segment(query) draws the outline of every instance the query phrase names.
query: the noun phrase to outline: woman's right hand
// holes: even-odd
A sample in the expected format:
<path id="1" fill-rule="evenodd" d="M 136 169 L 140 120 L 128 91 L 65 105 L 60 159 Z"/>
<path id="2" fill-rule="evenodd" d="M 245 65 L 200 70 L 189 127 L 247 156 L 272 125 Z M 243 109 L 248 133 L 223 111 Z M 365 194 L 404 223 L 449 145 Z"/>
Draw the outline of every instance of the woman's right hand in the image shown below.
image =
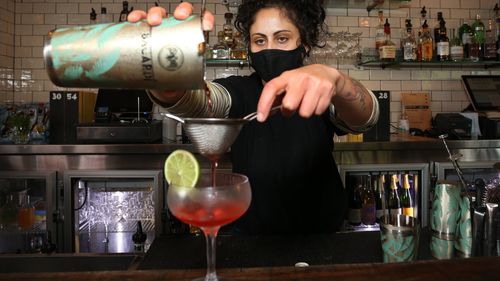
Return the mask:
<path id="1" fill-rule="evenodd" d="M 147 13 L 141 10 L 135 10 L 130 13 L 127 18 L 129 22 L 136 22 L 141 20 L 146 19 L 148 23 L 153 26 L 159 25 L 162 21 L 163 18 L 167 17 L 168 13 L 163 7 L 156 6 L 149 9 Z M 185 19 L 193 14 L 193 5 L 188 2 L 181 2 L 174 11 L 173 15 L 176 19 L 181 20 Z M 209 11 L 205 11 L 203 16 L 202 29 L 205 31 L 209 31 L 213 29 L 215 20 L 213 14 Z"/>
<path id="2" fill-rule="evenodd" d="M 162 21 L 163 18 L 167 17 L 167 11 L 162 7 L 156 6 L 149 9 L 147 13 L 141 10 L 133 10 L 128 16 L 127 21 L 134 23 L 146 19 L 149 25 L 154 26 L 159 25 Z M 168 91 L 157 89 L 150 89 L 150 92 L 157 100 L 165 105 L 175 104 L 183 95 L 184 91 L 176 92 L 178 91 Z M 175 9 L 173 14 L 176 19 L 181 20 L 185 19 L 193 14 L 193 5 L 188 2 L 181 2 Z M 214 23 L 214 17 L 212 13 L 206 10 L 203 15 L 202 28 L 205 31 L 209 31 L 213 29 Z"/>

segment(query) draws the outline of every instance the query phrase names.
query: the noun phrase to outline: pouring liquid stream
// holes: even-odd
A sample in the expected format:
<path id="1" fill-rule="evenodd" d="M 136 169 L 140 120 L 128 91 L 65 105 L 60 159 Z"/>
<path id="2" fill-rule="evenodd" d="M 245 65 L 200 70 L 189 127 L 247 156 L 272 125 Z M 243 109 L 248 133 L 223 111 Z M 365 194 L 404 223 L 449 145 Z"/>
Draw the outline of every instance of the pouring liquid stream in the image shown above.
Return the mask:
<path id="1" fill-rule="evenodd" d="M 211 119 L 214 117 L 213 104 L 211 97 L 211 93 L 207 85 L 205 89 L 205 94 L 207 99 L 207 103 L 208 115 Z M 216 158 L 212 158 L 211 160 L 210 158 L 211 164 L 211 171 L 212 183 L 212 187 L 216 187 L 216 172 L 218 164 L 218 162 Z"/>

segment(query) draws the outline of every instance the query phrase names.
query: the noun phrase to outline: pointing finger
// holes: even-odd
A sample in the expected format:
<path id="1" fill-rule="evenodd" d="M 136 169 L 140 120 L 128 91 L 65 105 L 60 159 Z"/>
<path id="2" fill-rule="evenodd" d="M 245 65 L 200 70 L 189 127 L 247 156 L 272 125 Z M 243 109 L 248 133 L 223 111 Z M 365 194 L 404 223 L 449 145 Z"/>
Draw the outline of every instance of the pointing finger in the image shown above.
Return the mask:
<path id="1" fill-rule="evenodd" d="M 264 88 L 259 99 L 257 110 L 257 119 L 260 123 L 266 120 L 277 96 L 282 95 L 286 90 L 287 84 L 288 86 L 287 80 L 280 76 L 280 77 L 275 78 L 265 84 Z"/>

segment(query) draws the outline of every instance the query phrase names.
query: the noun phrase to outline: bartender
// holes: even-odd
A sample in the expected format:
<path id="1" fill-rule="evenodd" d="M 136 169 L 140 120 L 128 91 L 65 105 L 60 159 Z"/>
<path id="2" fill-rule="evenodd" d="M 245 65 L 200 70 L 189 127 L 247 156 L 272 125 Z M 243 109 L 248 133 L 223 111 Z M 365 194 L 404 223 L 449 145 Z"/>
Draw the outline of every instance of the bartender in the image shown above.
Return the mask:
<path id="1" fill-rule="evenodd" d="M 379 113 L 377 100 L 373 94 L 360 83 L 335 68 L 321 64 L 304 65 L 304 58 L 309 55 L 312 48 L 325 46 L 321 40 L 327 33 L 323 0 L 296 1 L 282 0 L 244 0 L 238 9 L 235 25 L 247 44 L 250 65 L 256 71 L 247 76 L 233 76 L 205 83 L 212 100 L 212 114 L 221 118 L 239 118 L 257 110 L 257 122 L 251 122 L 244 126 L 231 148 L 232 167 L 234 171 L 248 176 L 252 189 L 252 202 L 247 213 L 233 224 L 233 232 L 244 234 L 286 234 L 334 232 L 340 227 L 344 219 L 347 206 L 347 197 L 333 157 L 333 134 L 362 133 L 377 123 Z M 152 100 L 172 113 L 184 117 L 206 117 L 209 113 L 205 89 L 177 92 L 168 92 L 161 89 L 149 90 Z M 153 7 L 148 12 L 136 10 L 129 14 L 128 20 L 133 23 L 145 18 L 152 27 L 161 23 L 162 18 L 167 16 L 167 11 L 161 7 Z M 177 19 L 184 19 L 192 14 L 194 6 L 186 1 L 178 5 L 173 14 Z M 203 28 L 210 31 L 214 25 L 214 15 L 207 10 L 203 16 Z M 270 115 L 271 106 L 281 104 L 281 113 Z"/>

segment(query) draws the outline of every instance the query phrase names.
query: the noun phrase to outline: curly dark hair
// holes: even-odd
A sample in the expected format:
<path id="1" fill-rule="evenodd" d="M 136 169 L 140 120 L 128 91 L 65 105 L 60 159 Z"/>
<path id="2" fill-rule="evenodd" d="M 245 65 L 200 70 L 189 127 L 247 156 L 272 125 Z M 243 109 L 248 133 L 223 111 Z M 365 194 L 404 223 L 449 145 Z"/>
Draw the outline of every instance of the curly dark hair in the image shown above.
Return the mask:
<path id="1" fill-rule="evenodd" d="M 328 34 L 328 26 L 324 23 L 326 15 L 323 5 L 324 0 L 243 0 L 243 2 L 239 7 L 235 22 L 236 29 L 241 32 L 244 39 L 248 43 L 250 39 L 250 26 L 254 23 L 257 12 L 264 8 L 279 8 L 291 21 L 299 30 L 302 44 L 310 48 L 315 47 L 324 47 L 325 43 L 323 40 L 324 36 Z"/>

